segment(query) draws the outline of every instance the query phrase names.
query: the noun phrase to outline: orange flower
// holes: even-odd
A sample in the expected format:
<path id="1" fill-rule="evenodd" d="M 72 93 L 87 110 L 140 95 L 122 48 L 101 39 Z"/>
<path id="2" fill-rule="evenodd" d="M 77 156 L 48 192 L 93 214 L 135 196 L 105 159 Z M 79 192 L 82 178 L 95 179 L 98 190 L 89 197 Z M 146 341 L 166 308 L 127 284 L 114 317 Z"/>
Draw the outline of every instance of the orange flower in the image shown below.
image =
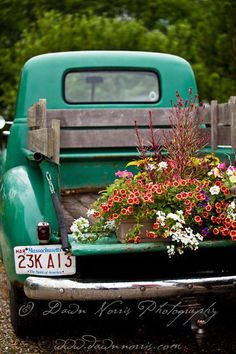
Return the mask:
<path id="1" fill-rule="evenodd" d="M 184 203 L 186 205 L 192 204 L 190 203 L 192 202 L 188 199 L 186 199 Z"/>
<path id="2" fill-rule="evenodd" d="M 236 230 L 232 230 L 230 231 L 230 235 L 232 239 L 232 240 L 236 241 Z"/>
<path id="3" fill-rule="evenodd" d="M 213 229 L 213 234 L 216 235 L 220 234 L 219 233 L 219 230 L 216 228 Z"/>
<path id="4" fill-rule="evenodd" d="M 207 212 L 210 212 L 212 210 L 212 206 L 208 204 L 205 208 Z"/>
<path id="5" fill-rule="evenodd" d="M 146 230 L 146 233 L 147 237 L 152 238 L 156 238 L 157 237 L 155 233 L 156 232 Z"/>
<path id="6" fill-rule="evenodd" d="M 199 223 L 203 221 L 202 220 L 200 216 L 196 215 L 194 218 L 195 222 Z"/>
<path id="7" fill-rule="evenodd" d="M 206 211 L 203 212 L 203 217 L 206 218 L 209 216 L 209 213 Z"/>
<path id="8" fill-rule="evenodd" d="M 179 186 L 179 182 L 175 180 L 175 182 L 174 180 L 172 184 L 174 185 L 172 186 L 178 187 Z"/>
<path id="9" fill-rule="evenodd" d="M 132 214 L 133 212 L 133 206 L 128 206 L 127 210 L 129 214 Z"/>
<path id="10" fill-rule="evenodd" d="M 222 236 L 224 236 L 224 237 L 228 235 L 229 235 L 229 230 L 225 228 L 222 232 Z"/>

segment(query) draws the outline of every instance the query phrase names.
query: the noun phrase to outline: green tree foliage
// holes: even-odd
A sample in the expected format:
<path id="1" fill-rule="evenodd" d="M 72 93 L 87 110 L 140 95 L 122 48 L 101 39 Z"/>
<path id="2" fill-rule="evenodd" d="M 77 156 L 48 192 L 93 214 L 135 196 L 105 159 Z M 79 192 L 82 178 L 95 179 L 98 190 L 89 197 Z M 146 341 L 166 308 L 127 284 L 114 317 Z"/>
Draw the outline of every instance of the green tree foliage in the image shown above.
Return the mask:
<path id="1" fill-rule="evenodd" d="M 186 58 L 193 66 L 197 79 L 201 99 L 217 99 L 223 102 L 236 93 L 236 31 L 235 0 L 177 0 L 149 0 L 145 1 L 135 0 L 118 0 L 114 2 L 106 0 L 65 0 L 61 1 L 53 0 L 2 0 L 0 10 L 2 25 L 0 36 L 0 114 L 12 115 L 16 96 L 16 89 L 21 67 L 26 60 L 34 55 L 53 51 L 109 49 L 116 50 L 139 50 L 172 53 Z"/>

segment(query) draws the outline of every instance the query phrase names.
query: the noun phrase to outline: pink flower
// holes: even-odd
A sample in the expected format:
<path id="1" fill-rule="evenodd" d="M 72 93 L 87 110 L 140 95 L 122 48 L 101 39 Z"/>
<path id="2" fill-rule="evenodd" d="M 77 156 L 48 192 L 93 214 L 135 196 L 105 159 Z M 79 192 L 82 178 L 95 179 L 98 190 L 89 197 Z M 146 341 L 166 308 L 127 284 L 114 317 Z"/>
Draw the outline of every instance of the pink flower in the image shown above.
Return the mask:
<path id="1" fill-rule="evenodd" d="M 225 170 L 226 168 L 226 164 L 222 162 L 222 163 L 219 164 L 218 168 L 221 169 Z"/>
<path id="2" fill-rule="evenodd" d="M 120 178 L 131 178 L 133 177 L 133 173 L 126 170 L 122 171 L 121 172 L 120 170 L 116 172 L 115 175 Z"/>

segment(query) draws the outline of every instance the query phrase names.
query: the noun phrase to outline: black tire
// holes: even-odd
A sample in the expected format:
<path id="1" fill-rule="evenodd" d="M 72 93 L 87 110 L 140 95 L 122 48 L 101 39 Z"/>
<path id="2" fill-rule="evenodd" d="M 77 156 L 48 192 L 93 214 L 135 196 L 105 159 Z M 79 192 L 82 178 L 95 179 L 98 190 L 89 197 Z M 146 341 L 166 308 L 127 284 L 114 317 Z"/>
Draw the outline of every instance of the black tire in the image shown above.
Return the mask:
<path id="1" fill-rule="evenodd" d="M 24 338 L 28 336 L 32 337 L 33 336 L 37 336 L 41 334 L 42 327 L 42 323 L 41 314 L 39 310 L 40 306 L 39 307 L 40 303 L 32 300 L 26 297 L 22 288 L 19 288 L 11 284 L 10 289 L 10 315 L 11 321 L 15 334 L 19 337 Z"/>

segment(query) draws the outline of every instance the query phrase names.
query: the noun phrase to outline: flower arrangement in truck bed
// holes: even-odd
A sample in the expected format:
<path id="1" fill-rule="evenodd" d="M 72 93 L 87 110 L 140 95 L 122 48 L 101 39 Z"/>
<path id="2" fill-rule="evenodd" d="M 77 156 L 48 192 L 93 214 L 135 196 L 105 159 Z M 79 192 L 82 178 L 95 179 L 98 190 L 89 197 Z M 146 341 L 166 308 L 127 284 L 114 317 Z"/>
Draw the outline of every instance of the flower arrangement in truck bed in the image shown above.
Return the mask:
<path id="1" fill-rule="evenodd" d="M 127 220 L 133 219 L 133 227 L 126 233 L 126 242 L 142 243 L 141 231 L 143 227 L 144 221 L 152 221 L 152 227 L 146 230 L 146 237 L 151 239 L 170 240 L 167 244 L 167 251 L 170 257 L 176 253 L 182 254 L 187 247 L 195 251 L 202 240 L 228 238 L 236 241 L 236 211 L 234 197 L 236 178 L 236 169 L 230 162 L 227 166 L 213 154 L 198 157 L 198 152 L 206 145 L 207 139 L 204 129 L 200 128 L 201 122 L 200 114 L 203 107 L 198 107 L 192 99 L 190 91 L 190 102 L 184 102 L 177 93 L 177 105 L 173 107 L 170 118 L 170 123 L 174 128 L 168 133 L 164 134 L 164 150 L 157 144 L 150 112 L 150 141 L 151 149 L 146 147 L 136 126 L 136 133 L 140 155 L 140 160 L 130 162 L 127 166 L 136 166 L 138 170 L 137 174 L 127 171 L 117 171 L 115 181 L 102 192 L 100 197 L 88 211 L 88 215 L 94 219 L 95 223 L 91 224 L 87 219 L 81 218 L 75 220 L 71 228 L 72 232 L 80 241 L 85 242 L 93 241 L 101 235 L 108 234 L 118 228 L 121 222 Z"/>

